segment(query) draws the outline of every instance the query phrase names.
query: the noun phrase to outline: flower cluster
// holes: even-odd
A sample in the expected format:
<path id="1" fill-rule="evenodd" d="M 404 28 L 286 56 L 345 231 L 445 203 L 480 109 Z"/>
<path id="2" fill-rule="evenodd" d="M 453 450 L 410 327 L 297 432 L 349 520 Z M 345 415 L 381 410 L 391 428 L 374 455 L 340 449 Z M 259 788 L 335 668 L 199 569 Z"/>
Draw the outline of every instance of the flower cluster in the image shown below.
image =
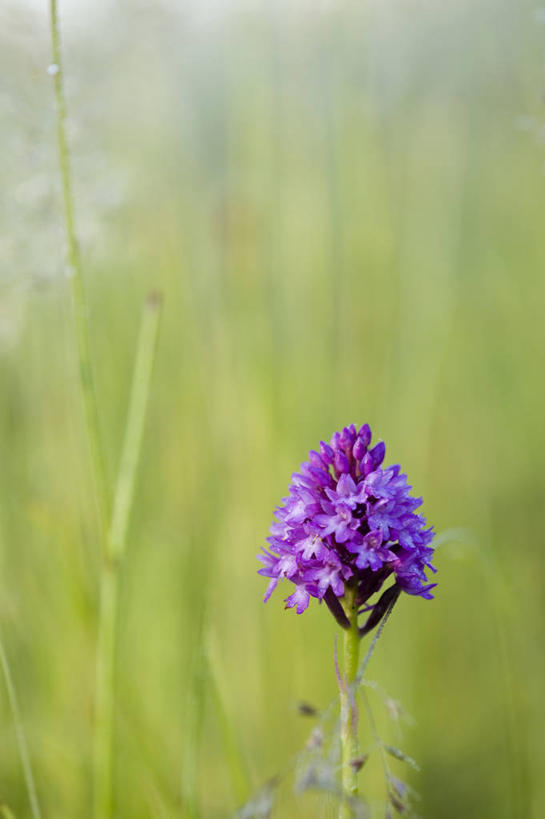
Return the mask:
<path id="1" fill-rule="evenodd" d="M 385 445 L 381 442 L 371 447 L 371 429 L 366 423 L 357 430 L 353 424 L 333 434 L 330 444 L 320 442 L 319 452 L 311 451 L 308 459 L 292 477 L 289 494 L 275 512 L 276 520 L 270 528 L 269 547 L 259 557 L 265 566 L 258 573 L 271 578 L 265 597 L 267 601 L 281 578 L 286 578 L 295 584 L 295 591 L 285 600 L 287 608 L 295 607 L 299 615 L 308 607 L 310 596 L 325 601 L 336 616 L 341 610 L 338 601 L 344 594 L 346 583 L 356 588 L 356 604 L 363 606 L 391 574 L 395 576 L 395 590 L 430 599 L 433 585 L 427 582 L 425 567 L 431 569 L 433 530 L 425 527 L 425 518 L 416 512 L 423 499 L 411 497 L 406 477 L 397 465 L 384 468 Z"/>

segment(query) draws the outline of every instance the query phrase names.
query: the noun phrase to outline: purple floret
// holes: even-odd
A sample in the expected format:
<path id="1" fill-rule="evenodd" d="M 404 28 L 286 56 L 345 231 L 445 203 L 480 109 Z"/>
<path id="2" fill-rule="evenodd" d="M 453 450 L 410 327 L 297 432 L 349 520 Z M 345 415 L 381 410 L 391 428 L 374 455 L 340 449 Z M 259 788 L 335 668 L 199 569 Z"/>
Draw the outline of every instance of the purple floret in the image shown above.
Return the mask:
<path id="1" fill-rule="evenodd" d="M 285 578 L 295 584 L 295 591 L 285 600 L 287 608 L 295 607 L 299 615 L 307 608 L 311 597 L 326 601 L 331 609 L 336 608 L 334 598 L 343 598 L 347 582 L 357 589 L 356 604 L 363 606 L 373 594 L 379 591 L 388 577 L 393 576 L 395 588 L 428 599 L 435 584 L 428 582 L 425 569 L 431 570 L 433 529 L 427 528 L 425 518 L 416 512 L 423 500 L 411 496 L 406 477 L 397 465 L 384 468 L 385 446 L 382 441 L 370 448 L 371 430 L 366 423 L 357 430 L 353 424 L 332 435 L 330 443 L 320 442 L 319 451 L 310 451 L 309 458 L 292 477 L 288 495 L 277 509 L 268 540 L 269 547 L 258 557 L 264 565 L 258 573 L 271 579 L 264 600 L 269 598 L 280 580 Z"/>

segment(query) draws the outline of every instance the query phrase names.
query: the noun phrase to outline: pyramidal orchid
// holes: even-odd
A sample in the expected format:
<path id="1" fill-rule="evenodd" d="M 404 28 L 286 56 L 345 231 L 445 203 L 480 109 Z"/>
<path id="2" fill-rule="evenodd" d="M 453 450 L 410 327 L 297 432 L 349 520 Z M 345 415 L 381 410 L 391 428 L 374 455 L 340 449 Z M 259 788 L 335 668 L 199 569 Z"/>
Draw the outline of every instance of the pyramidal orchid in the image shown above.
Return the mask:
<path id="1" fill-rule="evenodd" d="M 285 600 L 286 608 L 294 608 L 299 615 L 306 610 L 312 597 L 325 603 L 345 632 L 344 647 L 345 676 L 341 683 L 341 733 L 344 797 L 340 816 L 350 816 L 350 799 L 357 796 L 357 766 L 352 763 L 358 756 L 358 748 L 353 687 L 358 673 L 359 640 L 383 620 L 402 592 L 428 599 L 435 584 L 428 581 L 426 571 L 435 571 L 432 565 L 434 531 L 418 511 L 423 499 L 411 496 L 411 488 L 399 465 L 384 466 L 385 446 L 382 441 L 371 446 L 371 429 L 367 423 L 358 429 L 352 424 L 333 434 L 329 443 L 322 441 L 292 477 L 287 496 L 277 508 L 266 548 L 259 557 L 263 565 L 258 573 L 270 579 L 265 596 L 266 602 L 282 579 L 295 586 Z M 364 612 L 364 623 L 358 621 Z"/>

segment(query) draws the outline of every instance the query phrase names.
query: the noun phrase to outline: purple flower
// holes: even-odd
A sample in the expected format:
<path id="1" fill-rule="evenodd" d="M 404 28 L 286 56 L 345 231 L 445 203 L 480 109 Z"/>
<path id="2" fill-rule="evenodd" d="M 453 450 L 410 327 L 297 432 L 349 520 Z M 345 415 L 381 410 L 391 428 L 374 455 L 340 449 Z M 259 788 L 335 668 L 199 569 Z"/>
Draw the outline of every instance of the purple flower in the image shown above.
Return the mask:
<path id="1" fill-rule="evenodd" d="M 342 622 L 342 609 L 337 601 L 343 597 L 347 583 L 356 590 L 356 603 L 361 607 L 381 588 L 388 577 L 393 576 L 395 584 L 383 594 L 402 591 L 429 599 L 434 585 L 427 581 L 426 569 L 431 569 L 433 528 L 426 528 L 425 518 L 415 511 L 422 505 L 422 499 L 410 496 L 411 487 L 397 465 L 384 468 L 385 446 L 381 441 L 371 448 L 371 429 L 366 423 L 357 430 L 353 424 L 332 435 L 330 443 L 320 442 L 319 450 L 310 451 L 308 459 L 292 477 L 288 495 L 277 509 L 268 540 L 268 546 L 259 557 L 264 565 L 258 573 L 271 579 L 264 600 L 269 598 L 280 580 L 285 578 L 295 584 L 295 589 L 285 601 L 287 608 L 295 607 L 298 615 L 307 608 L 311 597 L 325 601 L 337 618 Z"/>

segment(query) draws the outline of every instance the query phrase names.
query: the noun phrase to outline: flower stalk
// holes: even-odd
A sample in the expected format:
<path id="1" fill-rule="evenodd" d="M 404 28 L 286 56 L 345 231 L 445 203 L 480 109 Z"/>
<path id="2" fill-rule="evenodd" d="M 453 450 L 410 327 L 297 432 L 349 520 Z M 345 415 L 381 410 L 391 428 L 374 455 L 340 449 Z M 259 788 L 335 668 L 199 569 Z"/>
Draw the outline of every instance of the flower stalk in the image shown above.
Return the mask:
<path id="1" fill-rule="evenodd" d="M 346 615 L 350 623 L 350 628 L 344 630 L 343 651 L 343 664 L 344 676 L 340 690 L 341 714 L 341 745 L 342 785 L 343 797 L 339 812 L 339 819 L 350 819 L 352 812 L 350 806 L 350 800 L 358 795 L 358 767 L 356 763 L 359 756 L 358 719 L 354 684 L 357 678 L 359 659 L 360 637 L 358 625 L 358 608 L 356 600 L 356 587 L 348 585 L 345 592 L 344 605 Z"/>

